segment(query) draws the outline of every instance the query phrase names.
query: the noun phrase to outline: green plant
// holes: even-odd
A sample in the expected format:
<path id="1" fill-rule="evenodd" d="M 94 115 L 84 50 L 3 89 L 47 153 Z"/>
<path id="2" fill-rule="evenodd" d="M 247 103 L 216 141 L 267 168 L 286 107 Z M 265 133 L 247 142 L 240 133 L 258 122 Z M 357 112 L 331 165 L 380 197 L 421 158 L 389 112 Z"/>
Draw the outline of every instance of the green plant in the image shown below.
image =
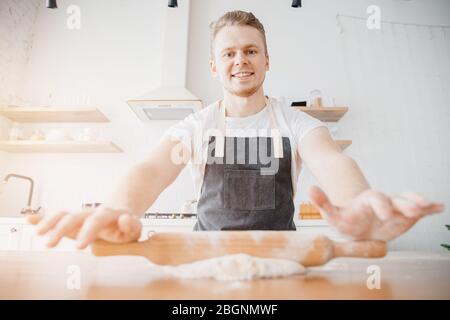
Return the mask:
<path id="1" fill-rule="evenodd" d="M 448 244 L 442 244 L 440 245 L 450 251 L 450 245 Z M 447 228 L 450 232 L 450 225 L 446 225 Z"/>

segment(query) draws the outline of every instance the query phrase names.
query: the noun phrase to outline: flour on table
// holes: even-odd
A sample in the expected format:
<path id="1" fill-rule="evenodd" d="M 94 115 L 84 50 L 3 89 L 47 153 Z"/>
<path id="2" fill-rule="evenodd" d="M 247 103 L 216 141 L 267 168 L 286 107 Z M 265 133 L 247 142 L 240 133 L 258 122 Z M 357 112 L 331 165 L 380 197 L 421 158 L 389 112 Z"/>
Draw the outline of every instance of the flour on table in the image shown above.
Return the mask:
<path id="1" fill-rule="evenodd" d="M 299 274 L 303 274 L 306 270 L 304 266 L 300 264 L 290 260 L 263 258 L 256 257 L 245 254 L 234 254 L 224 256 L 171 267 L 165 267 L 166 272 L 175 277 L 187 279 L 210 278 L 218 280 L 248 280 L 262 278 L 269 278 L 284 277 Z"/>

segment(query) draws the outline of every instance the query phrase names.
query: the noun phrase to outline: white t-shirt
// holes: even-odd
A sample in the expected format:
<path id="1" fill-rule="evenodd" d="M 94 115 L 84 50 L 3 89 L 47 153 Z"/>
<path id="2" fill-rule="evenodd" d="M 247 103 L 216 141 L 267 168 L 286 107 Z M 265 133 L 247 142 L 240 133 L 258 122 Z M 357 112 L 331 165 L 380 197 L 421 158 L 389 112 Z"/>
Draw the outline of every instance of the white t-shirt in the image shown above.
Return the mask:
<path id="1" fill-rule="evenodd" d="M 207 150 L 209 138 L 211 131 L 218 128 L 218 120 L 221 115 L 219 108 L 219 100 L 197 112 L 190 115 L 183 120 L 169 128 L 163 136 L 169 136 L 174 140 L 179 140 L 186 146 L 189 152 L 191 172 L 193 176 L 194 180 L 195 191 L 198 199 L 203 181 L 205 164 L 207 157 Z M 288 137 L 290 141 L 292 157 L 292 167 L 291 172 L 294 195 L 295 195 L 297 182 L 301 169 L 301 161 L 297 146 L 303 137 L 304 137 L 312 130 L 318 127 L 326 126 L 323 122 L 303 112 L 297 110 L 288 105 L 284 99 L 269 97 L 272 106 L 277 125 L 282 137 Z M 226 129 L 225 135 L 231 137 L 239 137 L 270 136 L 271 130 L 271 117 L 266 107 L 259 112 L 253 115 L 246 117 L 225 117 L 225 124 Z"/>

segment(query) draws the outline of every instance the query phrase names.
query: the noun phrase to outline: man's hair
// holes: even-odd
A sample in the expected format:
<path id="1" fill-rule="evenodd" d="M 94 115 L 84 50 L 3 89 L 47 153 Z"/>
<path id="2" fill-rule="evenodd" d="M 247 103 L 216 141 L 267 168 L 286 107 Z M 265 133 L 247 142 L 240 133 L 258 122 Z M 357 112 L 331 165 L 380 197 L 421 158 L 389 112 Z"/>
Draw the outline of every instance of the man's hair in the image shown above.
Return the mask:
<path id="1" fill-rule="evenodd" d="M 217 34 L 223 27 L 230 26 L 249 26 L 254 28 L 258 30 L 263 38 L 264 48 L 267 56 L 268 54 L 265 32 L 263 24 L 250 12 L 241 11 L 237 10 L 238 11 L 231 11 L 226 13 L 222 16 L 216 21 L 210 23 L 211 39 L 211 57 L 214 58 L 214 41 Z"/>

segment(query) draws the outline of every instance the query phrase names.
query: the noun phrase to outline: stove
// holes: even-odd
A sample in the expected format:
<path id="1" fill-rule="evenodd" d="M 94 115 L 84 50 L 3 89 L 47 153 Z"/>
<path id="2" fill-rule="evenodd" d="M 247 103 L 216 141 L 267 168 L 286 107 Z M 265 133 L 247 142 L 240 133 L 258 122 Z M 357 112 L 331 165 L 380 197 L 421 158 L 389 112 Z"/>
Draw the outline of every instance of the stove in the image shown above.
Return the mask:
<path id="1" fill-rule="evenodd" d="M 154 212 L 150 213 L 145 213 L 144 215 L 144 219 L 194 219 L 197 217 L 196 213 L 179 213 L 173 212 L 165 213 Z"/>

